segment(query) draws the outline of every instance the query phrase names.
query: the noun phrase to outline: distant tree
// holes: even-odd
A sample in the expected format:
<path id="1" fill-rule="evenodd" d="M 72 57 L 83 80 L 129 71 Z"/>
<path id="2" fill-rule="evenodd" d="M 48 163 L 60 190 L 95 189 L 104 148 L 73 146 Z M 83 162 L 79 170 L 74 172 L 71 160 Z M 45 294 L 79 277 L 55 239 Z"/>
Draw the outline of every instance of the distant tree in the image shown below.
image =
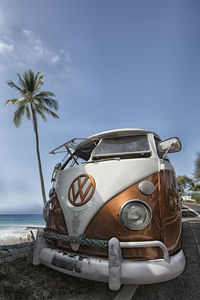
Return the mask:
<path id="1" fill-rule="evenodd" d="M 183 195 L 186 191 L 187 190 L 191 190 L 191 189 L 194 185 L 194 184 L 193 180 L 189 177 L 185 175 L 181 175 L 183 176 L 179 176 L 175 179 L 177 179 L 177 184 L 181 195 Z"/>
<path id="2" fill-rule="evenodd" d="M 44 75 L 39 72 L 35 75 L 33 71 L 29 70 L 28 72 L 24 72 L 22 77 L 17 72 L 18 80 L 18 86 L 13 81 L 9 81 L 8 84 L 10 87 L 15 89 L 20 93 L 20 97 L 7 100 L 5 104 L 8 106 L 9 104 L 13 104 L 18 107 L 14 113 L 13 121 L 16 127 L 19 127 L 21 123 L 21 119 L 24 114 L 28 120 L 32 120 L 35 135 L 36 143 L 36 151 L 37 155 L 41 186 L 42 196 L 44 204 L 46 203 L 46 198 L 45 189 L 40 156 L 39 145 L 38 129 L 37 116 L 38 115 L 45 121 L 47 120 L 45 114 L 51 115 L 54 118 L 59 118 L 57 114 L 50 109 L 58 110 L 58 102 L 54 99 L 55 95 L 49 91 L 40 91 L 40 88 L 43 83 L 44 79 Z"/>
<path id="3" fill-rule="evenodd" d="M 191 188 L 192 196 L 192 200 L 193 198 L 196 202 L 200 203 L 200 184 L 196 183 L 195 183 L 193 187 Z"/>
<path id="4" fill-rule="evenodd" d="M 200 192 L 200 184 L 193 184 L 191 188 L 190 187 L 190 191 L 196 192 Z"/>
<path id="5" fill-rule="evenodd" d="M 200 153 L 199 151 L 196 155 L 196 158 L 194 162 L 194 173 L 193 173 L 195 181 L 198 182 L 200 182 Z"/>

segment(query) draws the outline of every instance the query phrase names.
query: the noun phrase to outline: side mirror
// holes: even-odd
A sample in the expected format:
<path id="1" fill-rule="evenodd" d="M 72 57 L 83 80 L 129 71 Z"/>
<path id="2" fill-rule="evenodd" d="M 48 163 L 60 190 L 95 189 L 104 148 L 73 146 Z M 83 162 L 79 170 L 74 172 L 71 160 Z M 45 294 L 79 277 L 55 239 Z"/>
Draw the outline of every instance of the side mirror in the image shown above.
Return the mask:
<path id="1" fill-rule="evenodd" d="M 172 153 L 181 151 L 182 147 L 182 145 L 180 139 L 177 137 L 172 137 L 174 138 L 170 138 L 159 142 L 158 146 L 158 150 L 162 153 L 168 154 L 166 153 Z"/>

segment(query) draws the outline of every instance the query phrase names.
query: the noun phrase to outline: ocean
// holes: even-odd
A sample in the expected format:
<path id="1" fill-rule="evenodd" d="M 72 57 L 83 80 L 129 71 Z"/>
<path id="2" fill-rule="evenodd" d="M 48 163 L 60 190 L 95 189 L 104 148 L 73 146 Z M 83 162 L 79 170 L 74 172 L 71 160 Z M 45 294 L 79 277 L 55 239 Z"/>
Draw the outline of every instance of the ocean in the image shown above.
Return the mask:
<path id="1" fill-rule="evenodd" d="M 33 234 L 36 235 L 36 229 L 28 229 L 25 227 L 30 226 L 40 226 L 44 227 L 45 226 L 45 222 L 42 214 L 0 214 L 0 245 L 7 244 L 11 244 L 29 241 L 32 240 L 31 237 L 30 230 L 32 230 Z"/>

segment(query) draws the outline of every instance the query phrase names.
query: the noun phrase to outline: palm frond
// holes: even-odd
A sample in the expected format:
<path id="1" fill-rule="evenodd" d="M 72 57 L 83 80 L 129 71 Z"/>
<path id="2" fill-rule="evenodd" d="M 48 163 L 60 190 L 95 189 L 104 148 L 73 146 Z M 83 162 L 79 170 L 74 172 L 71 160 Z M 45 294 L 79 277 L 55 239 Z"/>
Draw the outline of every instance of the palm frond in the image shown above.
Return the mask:
<path id="1" fill-rule="evenodd" d="M 27 74 L 27 72 L 24 72 L 23 77 L 25 84 L 26 88 L 26 92 L 29 92 L 27 93 L 32 94 L 34 90 L 33 81 L 34 74 L 31 73 L 33 73 L 30 69 Z"/>
<path id="2" fill-rule="evenodd" d="M 12 81 L 8 81 L 7 83 L 11 88 L 15 88 L 16 89 L 22 94 L 24 94 L 24 90 L 22 89 L 18 86 Z"/>
<path id="3" fill-rule="evenodd" d="M 19 84 L 24 91 L 25 91 L 26 88 L 25 83 L 20 74 L 18 73 L 17 72 L 18 80 Z"/>
<path id="4" fill-rule="evenodd" d="M 57 101 L 50 97 L 40 97 L 36 95 L 35 97 L 36 99 L 39 103 L 41 105 L 45 104 L 46 105 L 51 108 L 55 108 L 53 109 L 58 110 L 58 105 Z"/>
<path id="5" fill-rule="evenodd" d="M 38 77 L 40 74 L 40 72 L 37 72 L 37 73 L 34 80 L 34 84 L 35 90 L 33 91 L 37 92 L 38 88 L 39 90 L 38 83 Z M 42 84 L 42 83 L 41 82 L 41 84 Z"/>
<path id="6" fill-rule="evenodd" d="M 7 106 L 10 104 L 17 104 L 26 100 L 24 99 L 26 98 L 22 97 L 20 98 L 13 98 L 6 101 L 5 104 Z"/>
<path id="7" fill-rule="evenodd" d="M 21 86 L 23 86 L 24 90 L 24 94 L 28 92 L 29 90 L 29 85 L 27 85 L 27 81 L 26 79 L 25 81 L 25 76 L 27 80 L 27 74 L 28 73 L 24 72 L 23 77 L 23 78 L 19 75 L 21 74 L 17 74 L 18 76 L 18 80 Z"/>
<path id="8" fill-rule="evenodd" d="M 38 71 L 35 77 L 35 84 L 37 82 L 39 74 L 41 73 Z"/>
<path id="9" fill-rule="evenodd" d="M 28 75 L 29 79 L 28 77 L 29 81 L 31 94 L 32 93 L 35 91 L 35 76 L 33 71 L 31 70 L 29 70 Z"/>
<path id="10" fill-rule="evenodd" d="M 36 114 L 40 115 L 43 120 L 46 121 L 47 119 L 41 108 L 40 109 L 39 105 L 34 104 L 34 109 L 36 113 Z"/>
<path id="11" fill-rule="evenodd" d="M 42 73 L 35 83 L 35 93 L 38 89 L 39 91 L 40 86 L 43 84 L 44 76 Z M 39 77 L 39 74 L 38 75 Z"/>
<path id="12" fill-rule="evenodd" d="M 25 106 L 23 105 L 19 105 L 17 109 L 14 113 L 13 121 L 16 127 L 19 127 L 21 123 L 21 119 L 24 114 L 25 108 Z"/>
<path id="13" fill-rule="evenodd" d="M 28 105 L 26 105 L 25 109 L 25 113 L 28 120 L 31 120 L 31 116 L 30 111 Z"/>
<path id="14" fill-rule="evenodd" d="M 43 91 L 39 92 L 36 96 L 43 97 L 55 97 L 55 94 L 53 92 L 47 91 Z"/>
<path id="15" fill-rule="evenodd" d="M 43 105 L 37 104 L 35 104 L 35 107 L 38 107 L 40 111 L 43 111 L 43 113 L 46 113 L 52 116 L 54 117 L 52 118 L 56 118 L 59 119 L 59 116 L 54 112 Z"/>

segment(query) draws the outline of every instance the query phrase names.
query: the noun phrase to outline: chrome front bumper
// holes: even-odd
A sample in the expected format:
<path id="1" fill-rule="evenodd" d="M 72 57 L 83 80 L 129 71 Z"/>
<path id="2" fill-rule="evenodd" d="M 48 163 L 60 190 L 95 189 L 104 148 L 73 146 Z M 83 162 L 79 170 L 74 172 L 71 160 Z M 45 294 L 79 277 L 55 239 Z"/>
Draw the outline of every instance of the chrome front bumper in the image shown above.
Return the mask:
<path id="1" fill-rule="evenodd" d="M 84 256 L 48 248 L 43 237 L 43 230 L 38 230 L 37 237 L 35 242 L 33 264 L 37 265 L 41 263 L 58 271 L 74 276 L 97 281 L 108 282 L 111 290 L 118 290 L 122 284 L 148 284 L 161 282 L 170 280 L 179 276 L 183 271 L 185 267 L 185 257 L 182 250 L 178 253 L 169 257 L 168 251 L 165 245 L 161 241 L 138 242 L 120 242 L 117 238 L 113 238 L 109 241 L 108 250 L 108 259 L 104 259 Z M 121 248 L 144 248 L 147 247 L 160 247 L 163 252 L 164 259 L 160 259 L 141 261 L 131 261 L 123 260 L 121 252 Z"/>

